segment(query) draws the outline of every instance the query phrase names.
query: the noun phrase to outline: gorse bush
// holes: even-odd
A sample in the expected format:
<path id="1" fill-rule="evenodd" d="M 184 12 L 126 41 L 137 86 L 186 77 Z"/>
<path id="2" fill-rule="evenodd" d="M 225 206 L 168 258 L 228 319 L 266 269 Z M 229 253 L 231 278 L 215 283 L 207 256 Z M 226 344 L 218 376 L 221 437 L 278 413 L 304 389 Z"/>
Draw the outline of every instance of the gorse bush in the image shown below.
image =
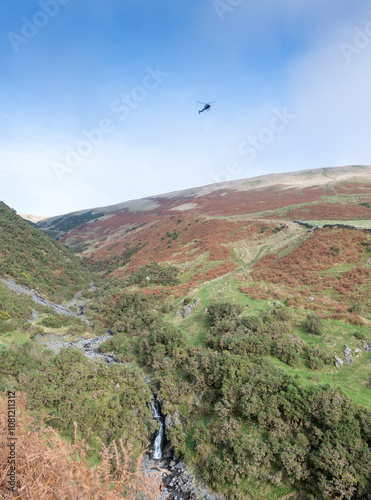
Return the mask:
<path id="1" fill-rule="evenodd" d="M 179 269 L 177 267 L 173 266 L 164 267 L 159 264 L 153 262 L 141 268 L 137 271 L 132 273 L 128 280 L 128 284 L 137 284 L 140 286 L 147 286 L 152 284 L 156 284 L 164 286 L 173 286 L 177 285 L 181 282 L 178 277 L 179 273 Z"/>
<path id="2" fill-rule="evenodd" d="M 319 335 L 323 333 L 323 321 L 321 317 L 311 312 L 309 312 L 307 316 L 305 324 L 305 328 L 311 333 L 316 334 L 314 335 Z"/>
<path id="3" fill-rule="evenodd" d="M 242 312 L 241 306 L 229 303 L 230 302 L 222 302 L 218 303 L 214 303 L 208 307 L 208 316 L 211 327 L 216 325 L 223 320 L 227 320 L 237 316 Z"/>

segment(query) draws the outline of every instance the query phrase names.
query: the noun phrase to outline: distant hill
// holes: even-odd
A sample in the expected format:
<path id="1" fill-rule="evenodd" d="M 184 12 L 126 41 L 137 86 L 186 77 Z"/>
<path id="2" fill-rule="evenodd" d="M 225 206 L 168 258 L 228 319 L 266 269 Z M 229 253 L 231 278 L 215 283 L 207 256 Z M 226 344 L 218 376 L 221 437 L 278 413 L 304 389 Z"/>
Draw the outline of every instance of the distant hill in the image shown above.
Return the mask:
<path id="1" fill-rule="evenodd" d="M 114 212 L 166 214 L 173 212 L 186 212 L 194 214 L 227 215 L 249 214 L 270 216 L 283 215 L 278 210 L 283 208 L 292 209 L 298 208 L 312 212 L 310 205 L 314 203 L 321 208 L 314 211 L 316 214 L 322 212 L 323 218 L 329 218 L 333 212 L 338 219 L 348 218 L 352 213 L 355 218 L 369 218 L 370 214 L 358 204 L 365 199 L 369 201 L 371 186 L 371 166 L 344 166 L 266 175 L 245 179 L 217 183 L 120 203 L 113 205 L 77 211 L 62 215 L 43 219 L 38 225 L 42 229 L 67 231 L 84 223 Z M 330 210 L 327 204 L 336 202 L 334 210 Z M 299 216 L 304 211 L 296 210 Z M 294 207 L 299 204 L 306 207 Z M 352 195 L 354 199 L 346 199 Z"/>
<path id="2" fill-rule="evenodd" d="M 36 226 L 95 262 L 103 262 L 105 268 L 122 275 L 151 261 L 180 263 L 192 260 L 206 252 L 211 252 L 211 258 L 215 261 L 229 253 L 226 244 L 259 234 L 255 239 L 264 239 L 268 232 L 262 233 L 262 228 L 267 227 L 272 231 L 281 224 L 299 219 L 310 220 L 335 220 L 342 221 L 351 219 L 366 220 L 371 219 L 371 166 L 347 166 L 268 175 L 248 179 L 231 181 L 125 202 L 119 204 L 79 211 L 42 220 Z M 234 265 L 224 261 L 217 271 L 208 275 L 220 275 L 230 271 Z"/>
<path id="3" fill-rule="evenodd" d="M 18 215 L 24 219 L 36 224 L 36 223 L 48 218 L 48 216 L 35 215 L 31 214 L 26 214 L 18 213 Z"/>

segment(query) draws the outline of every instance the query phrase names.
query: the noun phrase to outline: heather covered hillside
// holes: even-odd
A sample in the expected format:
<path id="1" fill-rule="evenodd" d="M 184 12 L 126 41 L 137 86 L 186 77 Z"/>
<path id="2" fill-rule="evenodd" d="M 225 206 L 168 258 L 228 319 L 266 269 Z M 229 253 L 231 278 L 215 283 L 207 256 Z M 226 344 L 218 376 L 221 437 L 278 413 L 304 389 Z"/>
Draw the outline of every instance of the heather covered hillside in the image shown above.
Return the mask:
<path id="1" fill-rule="evenodd" d="M 200 188 L 196 188 L 110 206 L 72 213 L 44 220 L 38 223 L 38 227 L 84 255 L 91 261 L 105 261 L 105 267 L 122 275 L 128 264 L 130 268 L 140 267 L 143 263 L 152 260 L 179 263 L 209 251 L 214 256 L 223 251 L 225 261 L 226 249 L 220 250 L 220 246 L 226 246 L 230 242 L 241 241 L 250 238 L 263 240 L 269 230 L 277 231 L 281 224 L 297 220 L 316 221 L 324 220 L 347 221 L 371 221 L 371 166 L 353 166 L 312 170 L 283 174 L 273 174 L 245 180 L 223 182 Z M 255 232 L 261 235 L 257 238 Z"/>

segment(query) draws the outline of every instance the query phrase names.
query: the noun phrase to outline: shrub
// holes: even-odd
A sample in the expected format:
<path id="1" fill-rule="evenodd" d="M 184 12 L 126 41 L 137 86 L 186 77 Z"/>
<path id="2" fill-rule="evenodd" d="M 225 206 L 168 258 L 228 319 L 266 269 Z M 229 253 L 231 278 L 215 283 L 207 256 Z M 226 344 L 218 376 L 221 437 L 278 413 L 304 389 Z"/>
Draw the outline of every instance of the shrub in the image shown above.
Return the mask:
<path id="1" fill-rule="evenodd" d="M 282 338 L 272 344 L 272 354 L 279 359 L 290 366 L 294 366 L 298 364 L 300 360 L 300 356 L 303 351 L 304 347 L 304 342 L 297 336 L 292 335 L 288 335 L 286 338 Z"/>
<path id="2" fill-rule="evenodd" d="M 100 320 L 95 320 L 93 329 L 95 334 L 97 335 L 101 335 L 105 333 L 105 328 L 103 322 Z"/>
<path id="3" fill-rule="evenodd" d="M 311 312 L 309 312 L 307 316 L 305 324 L 305 328 L 310 332 L 316 335 L 318 335 L 322 334 L 323 330 L 323 322 L 321 317 Z"/>
<path id="4" fill-rule="evenodd" d="M 179 271 L 177 267 L 171 265 L 166 267 L 160 265 L 154 262 L 141 268 L 137 271 L 131 274 L 130 278 L 128 280 L 128 284 L 137 284 L 142 287 L 146 286 L 149 284 L 159 284 L 165 286 L 173 286 L 177 285 L 181 282 L 178 277 Z"/>
<path id="5" fill-rule="evenodd" d="M 169 302 L 165 302 L 161 307 L 161 312 L 165 314 L 166 314 L 172 311 L 174 308 L 173 304 L 172 304 Z"/>
<path id="6" fill-rule="evenodd" d="M 363 316 L 368 313 L 367 309 L 368 309 L 366 305 L 364 303 L 358 302 L 354 304 L 349 308 L 349 312 L 353 312 L 359 315 Z"/>
<path id="7" fill-rule="evenodd" d="M 232 304 L 228 302 L 222 302 L 213 304 L 208 307 L 208 315 L 211 326 L 215 326 L 219 321 L 227 319 L 231 319 L 239 315 L 242 311 L 242 307 L 238 305 Z"/>

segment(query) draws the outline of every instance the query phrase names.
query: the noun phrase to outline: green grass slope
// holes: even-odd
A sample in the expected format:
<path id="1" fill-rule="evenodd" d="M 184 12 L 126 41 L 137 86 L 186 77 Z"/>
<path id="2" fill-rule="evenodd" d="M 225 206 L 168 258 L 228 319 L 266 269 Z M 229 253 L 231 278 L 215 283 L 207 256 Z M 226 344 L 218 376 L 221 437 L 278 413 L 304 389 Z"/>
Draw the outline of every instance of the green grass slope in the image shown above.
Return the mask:
<path id="1" fill-rule="evenodd" d="M 78 256 L 25 221 L 4 203 L 0 201 L 0 275 L 12 277 L 16 282 L 37 290 L 53 301 L 60 301 L 71 299 L 76 291 L 87 289 L 94 276 L 90 270 Z"/>

